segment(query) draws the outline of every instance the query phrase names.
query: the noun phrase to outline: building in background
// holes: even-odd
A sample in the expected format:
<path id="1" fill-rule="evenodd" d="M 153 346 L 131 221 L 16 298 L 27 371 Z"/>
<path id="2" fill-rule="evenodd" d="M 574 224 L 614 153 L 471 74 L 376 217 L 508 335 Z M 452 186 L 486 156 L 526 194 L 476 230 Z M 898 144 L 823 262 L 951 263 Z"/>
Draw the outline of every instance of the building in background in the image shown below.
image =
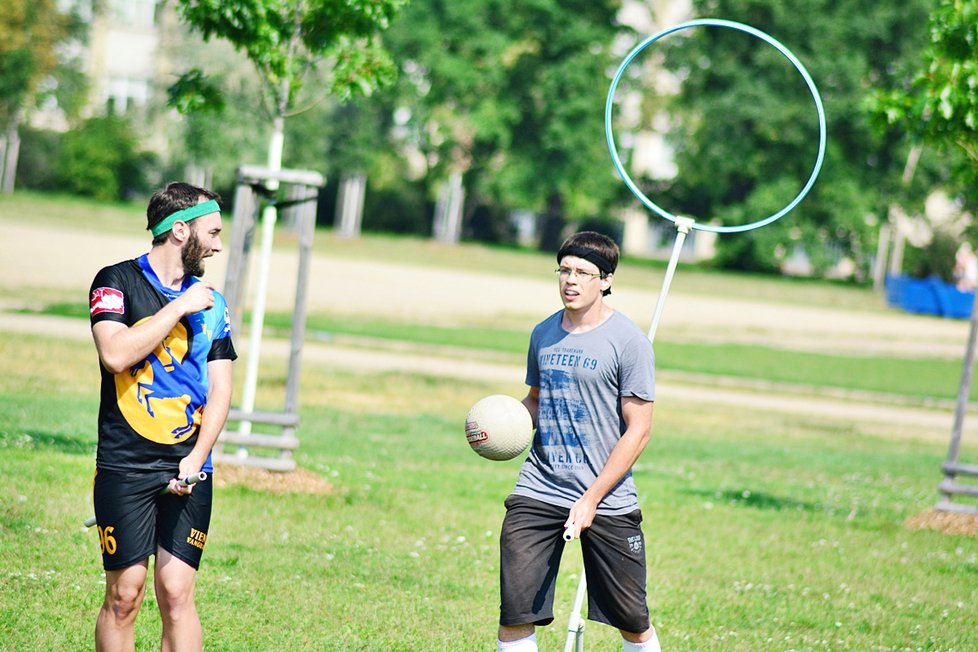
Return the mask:
<path id="1" fill-rule="evenodd" d="M 143 108 L 149 103 L 160 69 L 157 56 L 160 40 L 158 25 L 163 3 L 156 0 L 105 0 L 105 10 L 93 18 L 86 69 L 92 84 L 91 94 L 92 106 L 97 113 L 100 109 L 122 113 Z"/>
<path id="2" fill-rule="evenodd" d="M 145 125 L 152 119 L 166 119 L 166 112 L 153 111 L 154 106 L 158 107 L 172 72 L 162 49 L 165 30 L 176 25 L 177 18 L 171 4 L 161 0 L 103 0 L 102 8 L 92 19 L 85 63 L 85 71 L 91 83 L 88 116 L 108 113 L 127 114 L 137 118 L 137 124 Z M 143 130 L 143 147 L 164 155 L 168 147 L 164 129 L 152 128 Z"/>

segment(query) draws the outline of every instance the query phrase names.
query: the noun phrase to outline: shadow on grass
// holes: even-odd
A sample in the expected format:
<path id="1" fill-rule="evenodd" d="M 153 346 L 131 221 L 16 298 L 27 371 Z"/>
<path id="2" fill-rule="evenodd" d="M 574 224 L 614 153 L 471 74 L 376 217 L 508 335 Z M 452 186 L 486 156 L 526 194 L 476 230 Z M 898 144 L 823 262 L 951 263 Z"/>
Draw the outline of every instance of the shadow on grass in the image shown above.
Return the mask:
<path id="1" fill-rule="evenodd" d="M 62 433 L 34 430 L 25 431 L 0 431 L 0 448 L 16 448 L 26 450 L 36 450 L 40 449 L 53 450 L 71 455 L 91 455 L 96 447 L 96 442 L 90 437 L 86 435 L 70 435 Z"/>
<path id="2" fill-rule="evenodd" d="M 682 492 L 719 502 L 723 502 L 729 505 L 763 510 L 786 511 L 803 511 L 812 512 L 825 511 L 825 506 L 818 503 L 799 500 L 788 497 L 778 496 L 763 492 L 758 492 L 747 489 L 735 490 L 712 491 L 705 489 L 690 489 Z"/>

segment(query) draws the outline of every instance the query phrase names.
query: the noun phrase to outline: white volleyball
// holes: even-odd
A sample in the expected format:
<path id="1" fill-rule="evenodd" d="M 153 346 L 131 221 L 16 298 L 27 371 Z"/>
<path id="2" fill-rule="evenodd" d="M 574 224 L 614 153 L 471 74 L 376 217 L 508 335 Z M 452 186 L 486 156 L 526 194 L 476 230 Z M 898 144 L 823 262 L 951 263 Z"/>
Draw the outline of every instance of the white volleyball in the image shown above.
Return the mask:
<path id="1" fill-rule="evenodd" d="M 467 440 L 472 449 L 482 457 L 495 461 L 510 460 L 522 453 L 529 445 L 533 435 L 532 417 L 522 402 L 508 395 L 494 394 L 479 400 L 471 409 L 466 418 L 465 431 Z"/>

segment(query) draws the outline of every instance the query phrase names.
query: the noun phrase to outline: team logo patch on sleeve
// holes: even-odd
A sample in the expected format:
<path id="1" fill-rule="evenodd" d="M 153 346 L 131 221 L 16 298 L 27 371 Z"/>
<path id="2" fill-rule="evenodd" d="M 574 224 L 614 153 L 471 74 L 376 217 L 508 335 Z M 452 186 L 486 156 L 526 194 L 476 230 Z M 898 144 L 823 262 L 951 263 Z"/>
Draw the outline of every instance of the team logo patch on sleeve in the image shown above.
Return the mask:
<path id="1" fill-rule="evenodd" d="M 124 314 L 125 310 L 124 305 L 124 296 L 122 291 L 113 288 L 101 287 L 92 291 L 90 302 L 90 315 L 94 316 L 104 312 L 120 314 Z"/>

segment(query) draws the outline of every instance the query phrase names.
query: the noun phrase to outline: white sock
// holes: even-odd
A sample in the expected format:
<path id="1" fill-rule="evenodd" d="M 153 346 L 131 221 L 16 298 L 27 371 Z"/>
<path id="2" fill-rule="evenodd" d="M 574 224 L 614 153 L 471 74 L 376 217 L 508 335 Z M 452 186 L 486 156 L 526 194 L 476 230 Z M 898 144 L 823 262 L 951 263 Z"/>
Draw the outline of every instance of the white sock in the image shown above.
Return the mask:
<path id="1" fill-rule="evenodd" d="M 535 632 L 529 636 L 518 640 L 504 642 L 497 639 L 497 652 L 538 652 Z"/>
<path id="2" fill-rule="evenodd" d="M 646 641 L 641 643 L 635 643 L 622 639 L 623 647 L 623 652 L 661 652 L 660 645 L 654 628 L 651 628 L 652 633 L 652 637 Z"/>

